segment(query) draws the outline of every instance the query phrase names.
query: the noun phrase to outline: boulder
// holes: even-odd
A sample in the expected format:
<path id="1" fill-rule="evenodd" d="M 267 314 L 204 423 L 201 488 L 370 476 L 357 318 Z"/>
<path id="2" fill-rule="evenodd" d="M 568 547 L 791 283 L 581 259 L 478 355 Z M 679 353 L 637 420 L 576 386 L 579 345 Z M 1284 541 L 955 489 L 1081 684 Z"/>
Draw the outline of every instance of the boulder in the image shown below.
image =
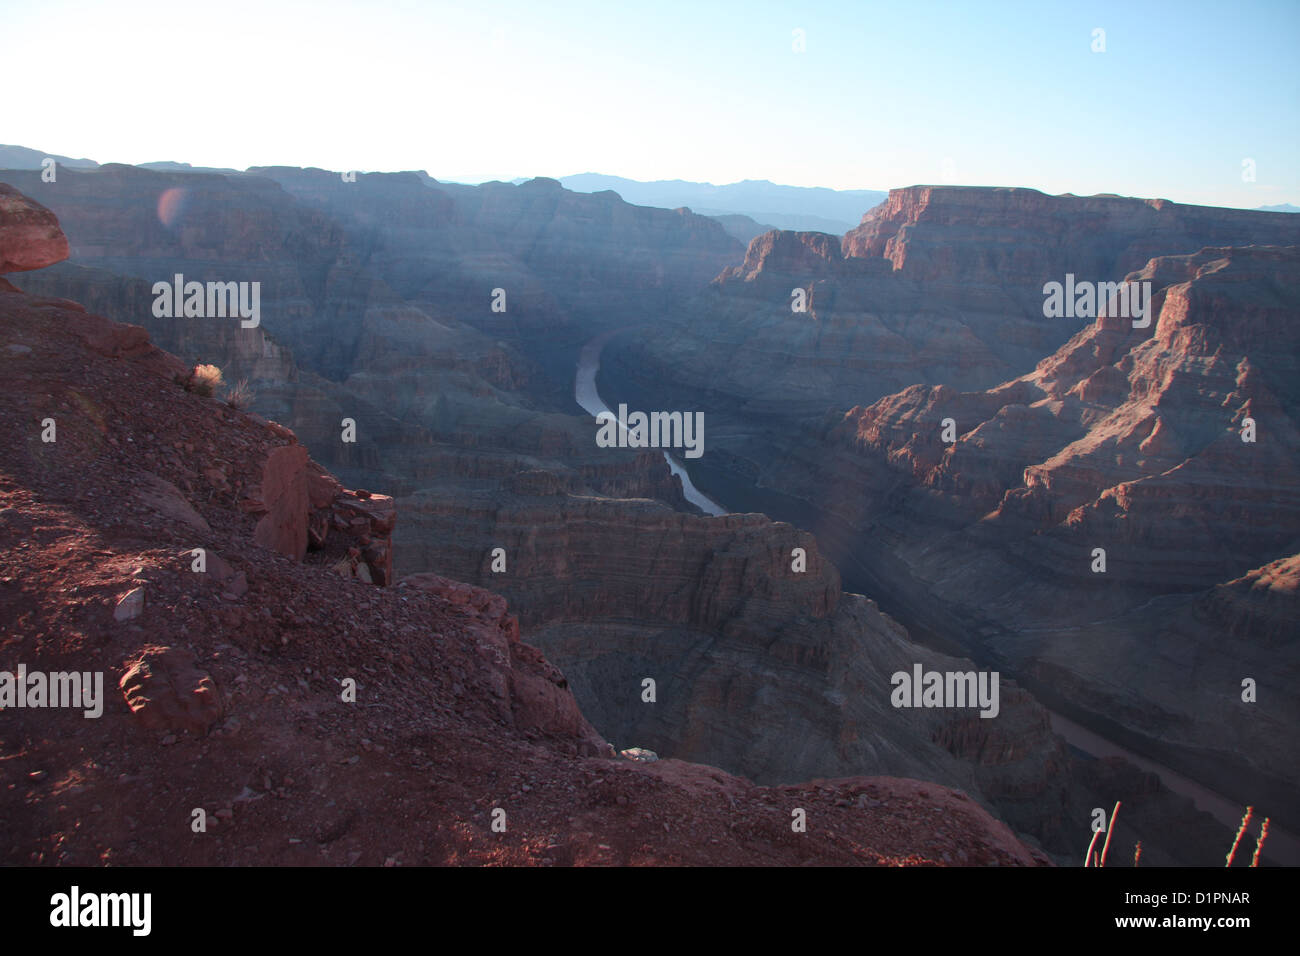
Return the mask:
<path id="1" fill-rule="evenodd" d="M 6 273 L 39 269 L 67 259 L 69 254 L 68 241 L 52 212 L 6 184 L 0 182 L 0 273 Z"/>
<path id="2" fill-rule="evenodd" d="M 173 647 L 149 647 L 128 668 L 118 683 L 128 706 L 143 726 L 153 730 L 188 731 L 203 734 L 222 716 L 223 708 L 218 690 L 210 675 L 196 667 L 194 655 L 185 649 Z"/>

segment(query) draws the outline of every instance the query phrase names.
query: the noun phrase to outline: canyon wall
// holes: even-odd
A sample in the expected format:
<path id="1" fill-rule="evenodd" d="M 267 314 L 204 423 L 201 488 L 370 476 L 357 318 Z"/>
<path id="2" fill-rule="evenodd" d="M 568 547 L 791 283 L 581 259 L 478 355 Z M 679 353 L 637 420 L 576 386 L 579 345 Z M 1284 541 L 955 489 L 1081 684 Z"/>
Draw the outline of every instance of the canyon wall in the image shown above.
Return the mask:
<path id="1" fill-rule="evenodd" d="M 943 384 L 964 390 L 987 388 L 1029 371 L 1088 322 L 1088 318 L 1045 318 L 1043 285 L 1073 275 L 1083 282 L 1118 281 L 1154 256 L 1195 252 L 1207 246 L 1300 244 L 1300 223 L 1284 214 L 1220 209 L 1116 197 L 1048 196 L 1033 190 L 966 187 L 912 187 L 895 190 L 843 239 L 819 233 L 770 232 L 751 241 L 743 264 L 723 271 L 709 289 L 641 335 L 619 337 L 606 349 L 605 381 L 655 387 L 678 407 L 685 401 L 731 420 L 745 418 L 798 418 L 867 403 L 916 383 Z M 794 311 L 794 293 L 802 294 L 804 311 Z"/>
<path id="2" fill-rule="evenodd" d="M 606 400 L 638 407 L 698 409 L 710 424 L 710 452 L 690 470 L 705 493 L 812 529 L 853 590 L 870 594 L 920 642 L 1009 670 L 1058 710 L 1241 800 L 1294 812 L 1293 745 L 1295 648 L 1277 638 L 1289 578 L 1267 571 L 1297 551 L 1296 394 L 1300 300 L 1294 277 L 1300 223 L 1281 214 L 1191 207 L 1159 200 L 1044 195 L 1025 189 L 915 187 L 897 190 L 839 242 L 819 234 L 771 233 L 752 240 L 745 261 L 652 331 L 628 330 L 606 345 L 598 383 Z M 1143 330 L 1121 315 L 1045 319 L 1043 285 L 1069 275 L 1081 281 L 1151 282 L 1151 325 Z M 1275 682 L 1267 708 L 1242 702 L 1242 681 L 1262 672 Z M 1106 574 L 1092 573 L 1093 548 L 1105 548 Z M 1241 441 L 1247 417 L 1261 430 L 1253 444 Z M 800 291 L 808 311 L 791 311 Z"/>
<path id="3" fill-rule="evenodd" d="M 652 501 L 615 501 L 567 494 L 543 472 L 517 477 L 511 493 L 482 494 L 476 507 L 421 494 L 398 502 L 417 553 L 399 550 L 415 567 L 431 565 L 506 595 L 535 643 L 562 667 L 588 718 L 617 747 L 645 746 L 663 755 L 711 764 L 766 784 L 865 772 L 910 776 L 964 789 L 1016 828 L 1067 859 L 1092 808 L 1123 793 L 1140 825 L 1126 832 L 1165 862 L 1209 862 L 1197 847 L 1215 846 L 1214 823 L 1129 767 L 1080 761 L 1051 730 L 1047 711 L 1004 673 L 998 716 L 983 719 L 975 709 L 898 709 L 891 704 L 892 676 L 920 664 L 926 670 L 971 672 L 976 665 L 919 644 L 869 598 L 841 591 L 839 573 L 810 534 L 754 513 L 712 518 L 676 513 Z M 804 550 L 805 570 L 796 570 L 795 548 Z M 648 700 L 646 679 L 653 681 L 654 700 Z"/>
<path id="4" fill-rule="evenodd" d="M 851 446 L 863 467 L 847 466 L 836 485 L 859 493 L 833 496 L 838 513 L 857 527 L 885 525 L 898 534 L 892 553 L 922 582 L 942 581 L 945 598 L 953 605 L 996 609 L 1003 633 L 990 643 L 1022 669 L 1096 715 L 1120 715 L 1181 766 L 1213 767 L 1224 786 L 1241 786 L 1239 767 L 1248 766 L 1257 788 L 1278 800 L 1295 791 L 1293 727 L 1300 721 L 1300 699 L 1293 693 L 1300 646 L 1280 639 L 1267 609 L 1295 586 L 1283 569 L 1300 543 L 1300 338 L 1300 249 L 1251 246 L 1154 259 L 1129 278 L 1154 283 L 1157 317 L 1149 329 L 1134 329 L 1131 320 L 1104 316 L 1026 376 L 985 392 L 917 387 L 849 412 L 827 435 L 828 445 Z M 1241 700 L 1242 679 L 1268 673 L 1273 691 L 1267 706 L 1253 707 Z M 929 511 L 932 526 L 923 540 L 904 516 Z M 1204 618 L 1207 607 L 1235 634 L 1230 642 Z M 945 417 L 956 422 L 957 440 L 945 445 L 940 434 Z M 1105 572 L 1095 572 L 1094 548 L 1105 549 Z M 1245 586 L 1243 580 L 1262 574 L 1268 587 Z"/>
<path id="5" fill-rule="evenodd" d="M 265 169 L 266 176 L 169 172 L 110 165 L 91 172 L 64 170 L 56 184 L 42 184 L 38 172 L 6 172 L 5 177 L 51 199 L 71 238 L 71 261 L 31 276 L 29 291 L 81 300 L 97 311 L 144 325 L 161 345 L 195 362 L 218 364 L 230 385 L 246 378 L 254 393 L 252 408 L 293 428 L 320 461 L 354 484 L 382 485 L 402 494 L 443 481 L 449 494 L 477 474 L 502 474 L 544 465 L 590 493 L 648 495 L 690 509 L 661 458 L 621 450 L 598 454 L 587 417 L 575 417 L 571 393 L 550 381 L 522 329 L 580 326 L 557 296 L 566 289 L 602 289 L 635 302 L 645 289 L 678 290 L 715 271 L 739 248 L 712 220 L 548 189 L 492 187 L 490 203 L 461 188 L 454 201 L 437 183 L 419 174 L 361 175 L 354 184 L 320 170 Z M 171 282 L 177 273 L 189 281 L 244 281 L 260 283 L 261 320 L 251 329 L 237 319 L 155 316 L 153 282 Z M 486 277 L 473 265 L 450 259 L 456 251 L 481 255 L 496 273 Z M 506 287 L 506 313 L 491 311 L 492 288 Z M 571 281 L 571 272 L 598 268 L 599 280 Z M 420 291 L 411 277 L 455 285 Z M 602 209 L 607 216 L 606 237 L 590 224 Z M 344 419 L 355 421 L 354 441 L 343 441 Z M 496 336 L 508 327 L 510 342 Z"/>

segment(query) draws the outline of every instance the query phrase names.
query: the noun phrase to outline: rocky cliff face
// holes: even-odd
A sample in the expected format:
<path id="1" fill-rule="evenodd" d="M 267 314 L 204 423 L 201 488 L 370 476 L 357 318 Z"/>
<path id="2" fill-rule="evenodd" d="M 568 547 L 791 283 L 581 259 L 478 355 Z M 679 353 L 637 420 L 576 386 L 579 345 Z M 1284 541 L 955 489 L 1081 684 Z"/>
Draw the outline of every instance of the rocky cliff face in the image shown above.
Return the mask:
<path id="1" fill-rule="evenodd" d="M 399 502 L 413 544 L 401 548 L 401 560 L 482 584 L 509 597 L 536 644 L 563 668 L 584 711 L 603 734 L 621 747 L 637 744 L 676 758 L 709 763 L 767 784 L 867 772 L 917 777 L 964 789 L 1056 852 L 1070 853 L 1077 823 L 1091 809 L 1062 741 L 1052 733 L 1045 709 L 1011 682 L 1002 683 L 1000 715 L 990 720 L 967 711 L 895 709 L 890 700 L 892 675 L 921 663 L 927 670 L 970 671 L 974 665 L 918 645 L 870 599 L 841 592 L 839 571 L 825 559 L 812 535 L 754 513 L 711 518 L 676 513 L 651 501 L 619 501 L 568 495 L 542 472 L 515 483 L 513 494 L 481 494 L 476 505 L 419 495 Z M 653 681 L 655 700 L 646 700 L 647 678 Z"/>
<path id="2" fill-rule="evenodd" d="M 271 167 L 249 171 L 275 180 L 294 197 L 340 221 L 364 254 L 367 267 L 402 299 L 435 315 L 452 314 L 493 339 L 507 339 L 567 386 L 574 352 L 586 340 L 611 326 L 651 320 L 742 256 L 743 248 L 718 222 L 685 209 L 669 210 L 627 204 L 612 192 L 589 194 L 567 191 L 555 180 L 539 178 L 516 186 L 499 182 L 473 186 L 437 182 L 423 173 L 359 174 L 351 184 L 326 171 Z M 492 308 L 494 289 L 504 289 L 505 301 Z"/>
<path id="3" fill-rule="evenodd" d="M 998 256 L 981 247 L 982 230 L 1014 232 L 1041 212 L 999 207 L 996 195 L 935 223 L 905 203 L 890 255 L 849 255 L 836 237 L 778 232 L 755 238 L 743 265 L 726 271 L 685 310 L 674 303 L 739 250 L 689 213 L 631 208 L 609 196 L 574 197 L 549 182 L 457 188 L 414 174 L 359 176 L 353 184 L 325 171 L 268 169 L 246 178 L 108 168 L 101 180 L 60 177 L 76 261 L 29 277 L 32 291 L 84 295 L 110 314 L 133 314 L 191 360 L 215 361 L 254 379 L 260 412 L 290 425 L 314 457 L 354 487 L 387 489 L 403 516 L 389 540 L 331 505 L 283 528 L 263 497 L 269 484 L 297 502 L 297 478 L 269 483 L 266 461 L 251 464 L 262 494 L 244 495 L 264 537 L 352 578 L 387 583 L 404 574 L 435 571 L 504 593 L 567 674 L 597 728 L 620 743 L 644 743 L 773 782 L 866 772 L 920 775 L 962 787 L 1026 831 L 1074 855 L 1074 833 L 1094 803 L 1034 700 L 1009 685 L 998 722 L 898 711 L 888 705 L 889 668 L 949 658 L 913 646 L 869 600 L 841 597 L 832 562 L 817 559 L 801 577 L 790 573 L 791 550 L 805 542 L 792 528 L 754 517 L 712 522 L 693 516 L 658 453 L 596 448 L 590 418 L 576 416 L 554 370 L 569 374 L 576 342 L 615 323 L 645 322 L 643 331 L 613 340 L 602 364 L 602 393 L 616 401 L 628 386 L 650 396 L 641 408 L 702 408 L 709 423 L 709 473 L 773 490 L 848 522 L 846 534 L 813 518 L 813 556 L 829 548 L 852 582 L 889 610 L 937 612 L 922 568 L 915 580 L 888 577 L 892 567 L 913 574 L 896 549 L 961 512 L 967 491 L 912 497 L 912 469 L 885 467 L 880 488 L 862 482 L 877 467 L 854 441 L 831 440 L 847 408 L 914 382 L 952 376 L 952 389 L 983 389 L 1035 364 L 1085 323 L 1041 319 L 1042 289 L 1002 280 L 1075 260 L 1041 258 L 1010 266 L 1036 254 L 998 242 Z M 262 278 L 262 325 L 153 318 L 150 279 L 159 271 L 199 279 Z M 954 640 L 989 626 L 912 616 L 908 628 L 956 657 L 987 653 Z M 892 259 L 912 235 L 956 248 L 947 279 L 916 250 Z M 671 673 L 674 689 L 661 707 L 646 709 L 638 692 L 648 667 Z M 998 465 L 981 477 L 973 457 L 965 482 L 998 501 Z M 875 524 L 854 523 L 894 493 L 903 504 Z M 358 423 L 355 443 L 340 438 L 344 418 Z M 489 308 L 496 287 L 506 290 L 506 312 Z M 808 311 L 791 312 L 793 290 L 803 291 Z M 491 570 L 496 547 L 503 548 L 508 572 Z"/>
<path id="4" fill-rule="evenodd" d="M 488 571 L 491 542 L 504 544 L 511 567 L 526 569 L 506 589 L 536 627 L 574 616 L 598 628 L 631 612 L 643 636 L 674 626 L 703 634 L 725 630 L 752 643 L 765 641 L 773 620 L 810 613 L 821 619 L 839 603 L 838 575 L 822 562 L 798 580 L 786 575 L 779 585 L 768 577 L 776 558 L 801 544 L 816 557 L 815 542 L 786 528 L 766 541 L 771 524 L 757 515 L 710 524 L 642 503 L 615 506 L 586 496 L 681 499 L 659 454 L 595 454 L 590 428 L 565 417 L 499 409 L 486 418 L 477 410 L 493 389 L 471 385 L 472 396 L 450 397 L 444 391 L 423 397 L 401 375 L 427 375 L 447 358 L 432 359 L 415 315 L 414 331 L 390 324 L 384 338 L 368 332 L 356 352 L 376 414 L 361 419 L 371 426 L 366 440 L 340 454 L 345 468 L 369 482 L 385 472 L 419 493 L 401 500 L 407 519 L 397 534 L 407 570 L 431 568 L 502 586 Z M 834 741 L 854 738 L 882 712 L 886 682 L 861 660 L 857 679 L 873 681 L 872 719 L 833 706 L 800 726 L 821 741 L 800 757 L 775 723 L 756 742 L 756 754 L 734 753 L 727 733 L 707 734 L 707 728 L 756 718 L 752 708 L 703 709 L 693 722 L 674 715 L 649 737 L 670 752 L 682 740 L 681 755 L 715 761 L 765 779 L 790 783 L 814 774 L 927 771 L 979 791 L 977 777 L 919 732 L 907 729 L 886 747 L 888 759 L 874 753 L 875 743 L 845 750 Z M 350 517 L 364 493 L 315 492 L 324 481 L 299 446 L 284 447 L 253 468 L 261 478 L 239 497 L 240 509 L 257 519 L 255 541 L 289 556 L 322 561 L 336 571 L 381 584 L 392 581 L 390 523 Z M 338 444 L 333 424 L 348 411 L 348 391 L 299 370 L 288 352 L 257 329 L 160 322 L 161 334 L 182 350 L 226 356 L 289 409 L 311 447 L 329 450 Z M 801 634 L 794 646 L 795 658 L 820 661 L 811 673 L 779 687 L 789 700 L 836 677 L 842 661 L 830 666 L 818 644 L 836 632 L 846 660 L 854 656 L 862 627 L 856 617 L 884 620 L 860 610 L 854 617 Z M 46 281 L 119 311 L 148 311 L 148 284 L 71 266 Z M 619 570 L 601 559 L 600 542 L 627 533 L 628 525 L 663 557 L 638 568 Z M 1029 734 L 1014 759 L 1035 764 L 1039 788 L 1045 787 L 1059 748 L 1040 715 L 1028 718 Z M 584 697 L 602 709 L 610 704 L 605 688 L 583 670 Z M 568 575 L 553 562 L 569 551 L 587 586 L 571 589 Z M 714 674 L 724 674 L 753 654 L 744 648 L 713 660 Z M 531 497 L 508 517 L 499 500 L 515 493 Z M 634 741 L 646 728 L 618 721 L 612 725 Z M 480 541 L 462 533 L 482 507 Z M 755 700 L 768 694 L 766 677 L 746 691 Z M 724 560 L 708 560 L 719 546 L 736 552 Z M 589 505 L 590 517 L 575 514 L 571 500 Z M 223 486 L 225 465 L 218 461 L 219 476 L 204 478 Z M 706 680 L 697 690 L 704 701 L 714 692 Z M 356 373 L 347 381 L 352 396 L 361 389 Z M 527 467 L 552 461 L 552 471 L 527 471 Z M 581 533 L 593 522 L 599 529 L 594 539 Z M 954 732 L 934 729 L 933 736 L 947 740 Z M 1002 797 L 1003 785 L 994 782 L 989 791 Z"/>
<path id="5" fill-rule="evenodd" d="M 1293 248 L 1205 249 L 1195 255 L 1157 258 L 1129 278 L 1153 283 L 1158 319 L 1145 331 L 1123 318 L 1103 318 L 1042 363 L 1031 374 L 984 393 L 962 393 L 943 387 L 912 389 L 848 413 L 844 421 L 856 442 L 955 502 L 993 527 L 1017 525 L 1032 533 L 1059 526 L 1078 540 L 1107 536 L 1106 528 L 1124 528 L 1122 555 L 1114 565 L 1130 583 L 1168 589 L 1206 586 L 1284 549 L 1298 523 L 1297 502 L 1277 490 L 1300 486 L 1296 451 L 1300 346 L 1293 323 L 1300 297 L 1300 250 Z M 958 438 L 946 446 L 941 435 L 943 418 L 952 418 Z M 1271 433 L 1261 440 L 1255 430 L 1265 420 Z M 1212 554 L 1203 553 L 1210 538 L 1217 542 Z"/>
<path id="6" fill-rule="evenodd" d="M 522 328 L 572 325 L 565 289 L 622 288 L 635 300 L 651 286 L 664 296 L 720 266 L 737 247 L 710 220 L 538 187 L 455 191 L 417 174 L 359 176 L 354 184 L 320 170 L 267 169 L 257 175 L 225 176 L 108 166 L 89 174 L 69 171 L 48 194 L 73 238 L 73 261 L 30 277 L 29 291 L 74 298 L 105 314 L 141 322 L 164 347 L 197 362 L 219 364 L 230 384 L 246 378 L 256 395 L 252 408 L 293 428 L 321 462 L 354 484 L 386 487 L 403 494 L 420 488 L 460 495 L 468 478 L 504 476 L 543 465 L 587 493 L 651 496 L 688 508 L 661 457 L 622 450 L 597 454 L 588 420 L 573 417 L 571 393 L 550 384 Z M 259 281 L 262 319 L 250 329 L 235 319 L 155 317 L 153 284 L 180 274 L 192 281 Z M 5 173 L 6 177 L 40 191 L 38 173 Z M 491 291 L 505 288 L 504 314 L 491 311 Z M 581 271 L 599 270 L 600 280 L 569 281 Z M 352 441 L 344 441 L 345 419 L 356 423 Z M 609 213 L 598 230 L 591 214 Z M 512 342 L 494 337 L 510 327 Z"/>
<path id="7" fill-rule="evenodd" d="M 1193 549 L 1194 522 L 1166 553 L 1180 555 L 1184 586 L 1207 586 L 1275 557 L 1294 518 L 1289 501 L 1265 501 L 1264 487 L 1293 473 L 1288 457 L 1295 374 L 1293 265 L 1287 247 L 1254 250 L 1201 244 L 1300 241 L 1300 225 L 1282 215 L 1103 197 L 1048 197 L 1031 190 L 917 187 L 896 191 L 836 248 L 825 235 L 772 233 L 754 240 L 743 266 L 725 272 L 688 315 L 652 336 L 628 334 L 607 345 L 600 380 L 606 396 L 651 407 L 697 407 L 715 422 L 712 461 L 699 465 L 721 494 L 728 481 L 770 488 L 856 524 L 889 504 L 903 474 L 936 494 L 923 510 L 955 509 L 971 520 L 995 510 L 1000 521 L 1058 524 L 1070 517 L 1081 534 L 1121 512 L 1128 539 L 1126 574 L 1139 583 L 1161 575 L 1161 560 L 1135 542 L 1154 542 L 1152 524 L 1138 522 L 1133 503 L 1161 493 L 1164 506 L 1145 499 L 1140 509 L 1165 521 L 1195 505 L 1171 486 L 1201 487 L 1251 449 L 1238 505 L 1222 526 L 1229 548 Z M 1096 322 L 1059 319 L 1043 319 L 1043 283 L 1071 273 L 1120 281 L 1129 268 L 1131 280 L 1152 283 L 1159 321 L 1142 331 L 1118 316 Z M 855 406 L 845 427 L 890 468 L 857 476 L 817 420 Z M 1262 415 L 1279 428 L 1272 442 L 1242 447 L 1239 423 Z M 940 440 L 944 421 L 952 417 L 959 439 L 950 446 Z M 1029 374 L 989 381 L 996 369 L 1018 366 Z M 791 291 L 804 293 L 808 312 L 792 311 Z M 1152 249 L 1188 253 L 1141 260 Z"/>
<path id="8" fill-rule="evenodd" d="M 1034 289 L 1066 272 L 1094 279 L 1115 278 L 1141 268 L 1154 256 L 1193 252 L 1205 246 L 1294 244 L 1299 226 L 1280 215 L 1257 211 L 1185 205 L 1164 200 L 1105 196 L 1049 196 L 1033 189 L 937 186 L 915 186 L 891 190 L 885 201 L 864 215 L 861 225 L 844 236 L 840 247 L 847 258 L 887 260 L 895 271 L 914 279 L 947 283 L 957 276 L 979 282 L 997 277 L 1006 286 Z"/>
<path id="9" fill-rule="evenodd" d="M 580 712 L 566 676 L 520 638 L 520 624 L 498 594 L 432 574 L 411 575 L 400 587 L 373 587 L 389 562 L 376 553 L 397 520 L 391 499 L 365 490 L 348 491 L 315 464 L 288 429 L 186 389 L 188 364 L 152 345 L 145 330 L 92 315 L 74 303 L 0 289 L 0 375 L 6 400 L 0 408 L 0 663 L 9 674 L 73 670 L 104 679 L 93 718 L 72 707 L 6 707 L 0 794 L 7 862 L 75 865 L 166 864 L 335 864 L 903 863 L 1026 864 L 1045 862 L 964 794 L 916 781 L 863 776 L 765 788 L 711 768 L 668 759 L 648 764 L 617 758 Z M 802 612 L 816 618 L 839 613 L 832 569 L 814 555 Z M 742 555 L 718 560 L 718 593 L 733 595 L 762 581 L 762 559 Z M 794 807 L 807 814 L 807 833 L 790 828 Z M 743 536 L 755 519 L 733 519 L 727 530 Z M 520 493 L 548 489 L 536 478 L 518 481 Z"/>
<path id="10" fill-rule="evenodd" d="M 1278 639 L 1290 592 L 1286 558 L 1294 552 L 1300 467 L 1296 454 L 1300 349 L 1295 320 L 1300 311 L 1300 255 L 1296 248 L 1248 247 L 1156 258 L 1129 278 L 1153 283 L 1155 317 L 1149 329 L 1135 329 L 1131 320 L 1104 316 L 1038 365 L 1036 371 L 983 392 L 919 385 L 847 413 L 781 463 L 784 490 L 818 500 L 821 512 L 888 548 L 886 559 L 915 592 L 894 588 L 905 617 L 928 595 L 955 610 L 974 647 L 999 657 L 1057 703 L 1122 725 L 1165 761 L 1234 794 L 1287 806 L 1295 782 L 1275 759 L 1292 751 L 1297 702 L 1290 694 L 1272 700 L 1264 721 L 1240 697 L 1242 679 L 1256 673 L 1293 674 L 1296 648 Z M 944 442 L 944 421 L 952 420 L 953 441 Z M 1105 570 L 1097 570 L 1097 548 L 1104 549 Z"/>
<path id="11" fill-rule="evenodd" d="M 1281 216 L 1107 197 L 1047 197 L 1029 190 L 918 188 L 896 191 L 835 249 L 827 236 L 772 233 L 752 241 L 744 266 L 726 272 L 686 312 L 650 334 L 628 332 L 606 346 L 599 381 L 604 398 L 641 407 L 697 407 L 714 424 L 709 456 L 692 467 L 697 485 L 732 506 L 759 509 L 813 530 L 851 589 L 869 592 L 921 642 L 958 651 L 1020 675 L 1036 697 L 1236 799 L 1293 812 L 1295 783 L 1274 759 L 1291 752 L 1297 702 L 1288 692 L 1255 710 L 1241 700 L 1242 680 L 1257 673 L 1292 674 L 1295 648 L 1278 643 L 1289 592 L 1283 563 L 1296 550 L 1296 315 L 1295 253 L 1300 225 Z M 1151 326 L 1142 330 L 1118 315 L 1092 320 L 1043 319 L 1043 284 L 1066 275 L 1152 283 Z M 1093 548 L 1105 548 L 1106 573 L 1092 572 Z M 791 311 L 794 291 L 803 291 L 807 312 Z M 1255 422 L 1257 441 L 1242 442 L 1247 417 Z M 956 431 L 950 444 L 942 438 L 948 417 Z"/>
<path id="12" fill-rule="evenodd" d="M 894 191 L 842 240 L 819 233 L 770 232 L 751 241 L 743 265 L 723 271 L 709 290 L 647 332 L 621 337 L 606 347 L 606 379 L 616 390 L 621 382 L 695 404 L 727 419 L 731 452 L 754 458 L 760 453 L 744 447 L 743 435 L 761 426 L 744 419 L 800 418 L 869 402 L 917 383 L 946 385 L 963 390 L 984 389 L 1028 371 L 1090 321 L 1086 318 L 1044 318 L 1044 284 L 1072 275 L 1091 282 L 1119 280 L 1157 255 L 1188 254 L 1207 246 L 1300 244 L 1300 224 L 1283 214 L 1219 209 L 1115 197 L 1047 196 L 1034 190 L 963 187 L 913 187 Z"/>
<path id="13" fill-rule="evenodd" d="M 398 558 L 484 585 L 507 596 L 533 641 L 562 667 L 583 709 L 603 735 L 620 746 L 645 745 L 664 755 L 709 763 L 763 782 L 781 783 L 816 776 L 869 772 L 911 776 L 961 787 L 1015 826 L 1071 859 L 1079 823 L 1098 805 L 1122 795 L 1139 825 L 1127 834 L 1164 862 L 1210 864 L 1223 835 L 1209 818 L 1126 764 L 1077 760 L 1052 731 L 1046 710 L 1003 674 L 1000 716 L 990 720 L 962 710 L 898 710 L 890 704 L 891 675 L 921 662 L 927 670 L 970 671 L 975 665 L 919 644 L 867 597 L 841 592 L 838 572 L 808 533 L 752 513 L 716 519 L 674 513 L 653 502 L 610 501 L 568 494 L 543 471 L 515 479 L 509 492 L 484 493 L 473 506 L 421 495 L 399 501 L 415 554 L 402 543 Z M 793 549 L 805 548 L 806 570 L 794 571 Z M 647 678 L 654 681 L 655 700 L 646 700 Z"/>
<path id="14" fill-rule="evenodd" d="M 1269 563 L 1240 577 L 1212 588 L 1196 608 L 1209 625 L 1232 638 L 1248 639 L 1266 646 L 1281 648 L 1294 642 L 1294 623 L 1300 613 L 1300 555 L 1292 555 Z"/>
<path id="15" fill-rule="evenodd" d="M 429 337 L 448 336 L 477 340 L 477 349 L 467 341 L 458 342 L 458 355 L 476 355 L 488 347 L 481 337 L 442 327 L 410 308 L 365 265 L 365 252 L 335 219 L 296 200 L 276 183 L 261 177 L 160 172 L 113 164 L 89 172 L 67 171 L 57 184 L 40 184 L 38 173 L 5 172 L 5 179 L 32 195 L 45 196 L 71 240 L 72 264 L 105 270 L 131 281 L 109 292 L 101 276 L 85 277 L 56 271 L 40 279 L 49 284 L 66 281 L 97 290 L 103 304 L 139 318 L 194 350 L 205 349 L 215 359 L 242 348 L 256 352 L 240 340 L 259 341 L 268 333 L 291 350 L 298 362 L 329 380 L 341 381 L 351 373 L 358 346 L 370 325 L 394 320 L 421 326 Z M 153 314 L 153 282 L 170 282 L 178 272 L 188 281 L 259 282 L 261 315 L 256 328 L 246 328 L 236 319 L 161 319 Z M 41 291 L 73 291 L 43 285 Z"/>

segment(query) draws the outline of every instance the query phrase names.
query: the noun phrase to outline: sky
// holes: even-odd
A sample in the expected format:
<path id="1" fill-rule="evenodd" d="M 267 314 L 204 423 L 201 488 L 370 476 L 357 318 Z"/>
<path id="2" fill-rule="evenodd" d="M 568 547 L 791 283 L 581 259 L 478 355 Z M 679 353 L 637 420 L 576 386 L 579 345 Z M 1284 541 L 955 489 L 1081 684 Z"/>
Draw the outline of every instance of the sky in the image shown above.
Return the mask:
<path id="1" fill-rule="evenodd" d="M 675 179 L 721 183 L 758 178 L 791 185 L 875 189 L 934 183 L 1033 187 L 1049 193 L 1109 193 L 1247 208 L 1300 200 L 1300 1 L 960 2 L 647 2 L 385 2 L 85 2 L 0 0 L 0 87 L 7 91 L 0 142 L 104 162 L 178 161 L 232 168 L 276 164 L 365 171 L 424 169 L 436 179 L 468 181 L 597 172 L 642 180 Z"/>

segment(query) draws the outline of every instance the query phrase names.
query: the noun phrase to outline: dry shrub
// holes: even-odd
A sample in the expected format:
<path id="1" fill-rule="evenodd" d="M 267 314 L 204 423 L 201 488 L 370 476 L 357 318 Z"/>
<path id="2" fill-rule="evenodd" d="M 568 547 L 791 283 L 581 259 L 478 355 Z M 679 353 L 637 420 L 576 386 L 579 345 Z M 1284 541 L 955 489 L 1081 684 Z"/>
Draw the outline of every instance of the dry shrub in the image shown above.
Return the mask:
<path id="1" fill-rule="evenodd" d="M 257 393 L 250 386 L 247 379 L 240 379 L 235 385 L 227 389 L 225 396 L 225 400 L 228 406 L 236 410 L 245 410 L 250 407 Z"/>
<path id="2" fill-rule="evenodd" d="M 224 384 L 221 370 L 217 366 L 200 364 L 195 366 L 186 385 L 187 390 L 206 397 L 211 397 L 215 392 L 217 388 Z"/>

